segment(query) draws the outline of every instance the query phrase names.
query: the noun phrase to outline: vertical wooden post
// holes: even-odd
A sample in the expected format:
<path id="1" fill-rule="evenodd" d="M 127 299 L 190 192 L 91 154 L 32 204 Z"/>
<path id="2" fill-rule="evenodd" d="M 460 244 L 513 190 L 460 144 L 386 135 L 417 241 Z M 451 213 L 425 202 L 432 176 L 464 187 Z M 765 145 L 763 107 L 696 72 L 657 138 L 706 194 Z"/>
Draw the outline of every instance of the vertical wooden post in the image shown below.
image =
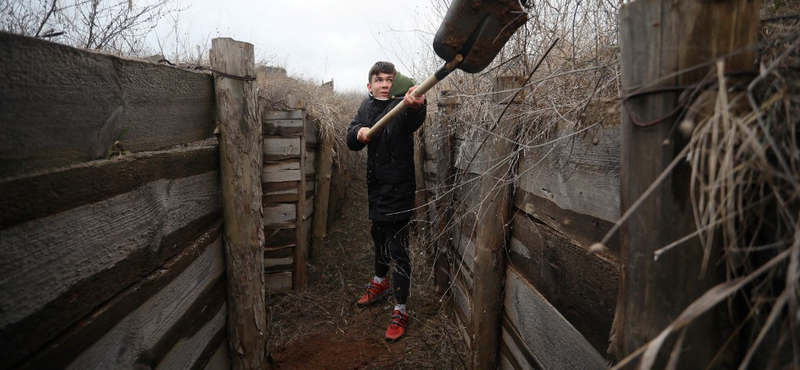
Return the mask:
<path id="1" fill-rule="evenodd" d="M 454 151 L 455 133 L 451 125 L 452 119 L 451 114 L 454 108 L 458 103 L 458 99 L 450 96 L 447 91 L 440 91 L 438 97 L 438 116 L 439 120 L 434 135 L 437 146 L 431 149 L 436 152 L 436 184 L 434 205 L 437 213 L 432 229 L 436 236 L 434 283 L 436 294 L 440 296 L 447 292 L 450 282 L 450 264 L 448 258 L 448 251 L 452 246 L 449 223 L 452 217 L 452 191 L 454 172 Z"/>
<path id="2" fill-rule="evenodd" d="M 333 137 L 327 132 L 321 130 L 320 140 L 318 148 L 315 193 L 313 229 L 313 241 L 311 251 L 311 256 L 314 260 L 320 258 L 327 230 L 328 212 L 328 205 L 330 196 L 332 172 Z"/>
<path id="3" fill-rule="evenodd" d="M 298 183 L 298 200 L 296 210 L 296 230 L 295 263 L 295 270 L 293 274 L 293 284 L 295 290 L 302 290 L 306 288 L 307 284 L 307 263 L 309 252 L 306 228 L 306 222 L 307 207 L 314 206 L 307 204 L 306 194 L 306 125 L 309 124 L 307 115 L 304 109 L 303 114 L 303 127 L 302 134 L 300 138 L 300 173 L 301 177 Z"/>
<path id="4" fill-rule="evenodd" d="M 261 176 L 262 168 L 262 129 L 255 82 L 249 82 L 214 74 L 220 153 L 220 172 L 223 204 L 224 234 L 227 267 L 228 321 L 228 337 L 233 369 L 263 369 L 266 352 L 265 294 L 264 290 L 262 204 Z M 228 38 L 214 38 L 210 55 L 212 68 L 230 75 L 241 76 L 255 76 L 254 53 L 253 45 Z"/>
<path id="5" fill-rule="evenodd" d="M 671 87 L 692 85 L 703 79 L 714 66 L 714 60 L 756 42 L 759 19 L 759 1 L 739 0 L 709 2 L 700 0 L 679 1 L 663 0 L 641 0 L 624 5 L 620 11 L 620 40 L 623 96 L 651 88 L 651 93 L 623 99 L 621 154 L 621 206 L 623 213 L 638 199 L 686 145 L 687 140 L 674 129 L 678 115 L 673 114 L 683 91 Z M 621 229 L 621 253 L 622 273 L 609 353 L 619 361 L 653 338 L 668 325 L 694 300 L 718 282 L 720 277 L 714 266 L 717 256 L 712 255 L 708 270 L 702 271 L 703 251 L 698 239 L 694 238 L 654 260 L 654 251 L 693 232 L 695 224 L 689 193 L 690 167 L 684 161 L 673 169 L 666 179 L 641 205 Z M 720 347 L 720 328 L 712 315 L 705 315 L 692 324 L 682 346 L 679 368 L 705 368 Z M 726 71 L 751 70 L 755 59 L 752 52 L 745 52 L 725 59 Z M 670 346 L 665 346 L 654 368 L 664 368 L 668 358 Z"/>
<path id="6" fill-rule="evenodd" d="M 481 175 L 479 195 L 483 197 L 478 210 L 478 221 L 476 227 L 472 307 L 472 370 L 493 369 L 497 367 L 502 312 L 503 288 L 505 277 L 505 253 L 506 241 L 509 230 L 511 191 L 510 175 L 512 161 L 508 160 L 514 150 L 513 140 L 503 139 L 513 136 L 515 119 L 516 115 L 508 111 L 494 132 L 499 135 L 489 135 L 481 150 L 485 150 L 489 171 Z M 494 91 L 507 91 L 519 86 L 520 79 L 512 77 L 498 77 L 494 82 Z M 507 101 L 513 93 L 493 93 L 493 100 L 498 104 L 495 116 L 499 116 L 504 109 L 504 104 L 514 104 Z"/>

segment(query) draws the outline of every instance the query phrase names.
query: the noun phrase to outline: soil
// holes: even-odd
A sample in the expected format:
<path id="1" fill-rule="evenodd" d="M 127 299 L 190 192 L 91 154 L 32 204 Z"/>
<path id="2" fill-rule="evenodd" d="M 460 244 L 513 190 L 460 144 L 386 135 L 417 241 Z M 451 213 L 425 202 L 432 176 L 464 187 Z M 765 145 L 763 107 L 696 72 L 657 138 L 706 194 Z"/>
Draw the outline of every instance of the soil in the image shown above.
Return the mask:
<path id="1" fill-rule="evenodd" d="M 384 337 L 394 304 L 389 298 L 369 308 L 357 308 L 354 302 L 364 291 L 374 272 L 374 248 L 369 234 L 370 222 L 367 215 L 366 187 L 364 180 L 350 180 L 348 186 L 348 199 L 343 200 L 342 217 L 329 226 L 324 247 L 320 258 L 309 263 L 307 290 L 267 295 L 267 303 L 271 332 L 269 344 L 271 360 L 266 369 L 282 370 L 299 369 L 307 370 L 320 369 L 334 370 L 367 369 L 466 369 L 465 347 L 458 328 L 448 313 L 451 312 L 449 298 L 439 299 L 434 292 L 432 266 L 425 249 L 431 248 L 417 233 L 419 222 L 412 221 L 410 255 L 412 262 L 411 294 L 408 299 L 409 323 L 405 337 L 395 343 L 386 343 Z"/>

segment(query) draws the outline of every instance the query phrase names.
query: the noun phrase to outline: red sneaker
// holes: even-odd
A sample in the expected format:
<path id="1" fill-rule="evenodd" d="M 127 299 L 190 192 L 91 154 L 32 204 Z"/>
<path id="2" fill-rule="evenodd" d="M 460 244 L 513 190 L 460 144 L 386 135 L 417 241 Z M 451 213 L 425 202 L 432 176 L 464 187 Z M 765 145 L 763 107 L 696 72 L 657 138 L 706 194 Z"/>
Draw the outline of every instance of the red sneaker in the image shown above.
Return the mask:
<path id="1" fill-rule="evenodd" d="M 366 307 L 370 306 L 385 296 L 389 291 L 390 285 L 387 278 L 383 283 L 379 284 L 371 280 L 364 295 L 361 296 L 356 303 L 357 306 L 362 307 Z"/>
<path id="2" fill-rule="evenodd" d="M 385 340 L 388 342 L 395 342 L 399 340 L 404 336 L 406 328 L 408 321 L 408 314 L 404 313 L 399 310 L 394 310 L 393 312 L 391 321 L 385 335 Z"/>

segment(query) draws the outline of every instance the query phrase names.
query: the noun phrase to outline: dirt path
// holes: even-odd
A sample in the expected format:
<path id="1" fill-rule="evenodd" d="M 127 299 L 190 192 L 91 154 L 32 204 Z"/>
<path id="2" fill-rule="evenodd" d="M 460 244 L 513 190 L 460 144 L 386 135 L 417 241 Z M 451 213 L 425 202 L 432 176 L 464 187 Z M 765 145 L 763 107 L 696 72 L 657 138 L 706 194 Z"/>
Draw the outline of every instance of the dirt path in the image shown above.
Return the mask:
<path id="1" fill-rule="evenodd" d="M 457 329 L 447 314 L 451 310 L 434 296 L 431 268 L 418 237 L 411 235 L 412 285 L 408 303 L 410 322 L 406 336 L 399 342 L 390 344 L 385 342 L 383 337 L 389 322 L 393 304 L 389 299 L 368 309 L 357 308 L 354 303 L 373 274 L 373 248 L 369 232 L 370 223 L 367 218 L 366 186 L 361 182 L 348 184 L 349 198 L 345 201 L 342 218 L 330 226 L 325 246 L 320 259 L 312 262 L 309 267 L 309 288 L 304 292 L 295 292 L 267 296 L 268 314 L 272 331 L 270 345 L 273 362 L 266 368 L 278 370 L 307 369 L 465 369 L 464 346 Z"/>

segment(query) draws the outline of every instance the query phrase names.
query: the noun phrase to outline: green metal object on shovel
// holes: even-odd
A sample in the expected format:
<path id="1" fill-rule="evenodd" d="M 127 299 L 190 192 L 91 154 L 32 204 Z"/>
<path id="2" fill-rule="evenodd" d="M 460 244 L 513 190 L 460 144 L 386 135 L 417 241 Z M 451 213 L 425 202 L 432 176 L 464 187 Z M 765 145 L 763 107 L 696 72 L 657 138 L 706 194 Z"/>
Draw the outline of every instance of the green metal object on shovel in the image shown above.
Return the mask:
<path id="1" fill-rule="evenodd" d="M 420 97 L 457 68 L 469 73 L 478 73 L 489 65 L 516 30 L 527 21 L 527 13 L 521 8 L 525 1 L 513 0 L 453 0 L 434 38 L 433 47 L 436 54 L 447 62 L 413 91 L 411 96 Z M 408 107 L 401 101 L 366 133 L 367 138 L 372 138 L 389 122 Z"/>

